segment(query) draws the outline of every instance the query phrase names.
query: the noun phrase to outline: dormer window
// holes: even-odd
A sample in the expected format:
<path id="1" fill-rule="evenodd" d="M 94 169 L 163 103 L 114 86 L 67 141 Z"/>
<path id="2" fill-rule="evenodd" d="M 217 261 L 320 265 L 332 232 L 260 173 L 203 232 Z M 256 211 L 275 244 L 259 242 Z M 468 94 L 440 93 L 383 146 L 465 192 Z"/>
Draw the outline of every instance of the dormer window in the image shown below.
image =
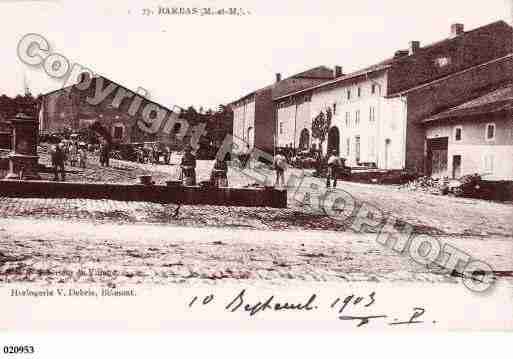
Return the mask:
<path id="1" fill-rule="evenodd" d="M 440 57 L 435 60 L 436 67 L 443 68 L 451 64 L 451 59 L 448 57 Z"/>

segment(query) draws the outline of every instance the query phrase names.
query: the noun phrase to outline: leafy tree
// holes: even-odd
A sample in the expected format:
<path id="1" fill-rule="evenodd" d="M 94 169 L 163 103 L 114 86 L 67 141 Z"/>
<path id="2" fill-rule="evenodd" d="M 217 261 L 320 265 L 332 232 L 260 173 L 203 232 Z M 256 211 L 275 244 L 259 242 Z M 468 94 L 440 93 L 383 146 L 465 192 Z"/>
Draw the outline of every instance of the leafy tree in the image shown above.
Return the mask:
<path id="1" fill-rule="evenodd" d="M 328 132 L 331 126 L 332 114 L 331 109 L 327 108 L 325 112 L 321 111 L 312 121 L 312 137 L 319 140 L 321 150 L 323 145 L 327 138 Z"/>

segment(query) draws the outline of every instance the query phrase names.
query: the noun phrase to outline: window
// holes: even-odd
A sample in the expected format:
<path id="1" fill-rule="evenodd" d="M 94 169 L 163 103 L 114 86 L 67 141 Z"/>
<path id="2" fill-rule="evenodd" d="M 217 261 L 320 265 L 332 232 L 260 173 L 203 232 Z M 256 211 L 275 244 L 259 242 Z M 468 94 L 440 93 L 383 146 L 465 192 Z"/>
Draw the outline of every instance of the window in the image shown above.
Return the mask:
<path id="1" fill-rule="evenodd" d="M 372 106 L 370 106 L 369 111 L 369 122 L 374 122 L 375 120 L 375 108 Z"/>
<path id="2" fill-rule="evenodd" d="M 357 163 L 361 162 L 360 161 L 360 136 L 355 136 L 355 158 Z"/>
<path id="3" fill-rule="evenodd" d="M 114 129 L 114 136 L 112 136 L 116 139 L 122 139 L 123 135 L 123 127 L 121 126 L 115 126 Z"/>
<path id="4" fill-rule="evenodd" d="M 486 140 L 489 141 L 494 140 L 495 138 L 495 125 L 494 123 L 490 123 L 486 125 Z"/>
<path id="5" fill-rule="evenodd" d="M 456 127 L 454 131 L 454 140 L 457 141 L 461 141 L 462 139 L 462 127 Z"/>
<path id="6" fill-rule="evenodd" d="M 350 139 L 349 136 L 346 140 L 346 154 L 349 158 L 350 154 L 350 150 L 351 142 L 350 144 Z"/>
<path id="7" fill-rule="evenodd" d="M 351 91 L 349 88 L 347 91 L 347 100 L 350 100 L 351 98 Z"/>
<path id="8" fill-rule="evenodd" d="M 180 123 L 175 123 L 173 126 L 172 133 L 177 134 L 179 133 L 182 127 L 182 124 Z"/>
<path id="9" fill-rule="evenodd" d="M 350 112 L 346 112 L 345 117 L 345 124 L 348 129 L 350 126 Z"/>
<path id="10" fill-rule="evenodd" d="M 360 122 L 360 110 L 356 110 L 355 115 L 355 127 L 358 127 Z"/>
<path id="11" fill-rule="evenodd" d="M 376 93 L 376 86 L 377 88 L 376 84 L 372 84 L 371 89 L 371 93 L 374 94 Z"/>
<path id="12" fill-rule="evenodd" d="M 361 89 L 359 86 L 357 89 L 357 97 L 361 97 Z"/>
<path id="13" fill-rule="evenodd" d="M 279 134 L 283 134 L 283 122 L 280 122 L 279 125 Z"/>
<path id="14" fill-rule="evenodd" d="M 333 106 L 333 115 L 337 114 L 336 113 L 336 103 L 334 103 Z"/>

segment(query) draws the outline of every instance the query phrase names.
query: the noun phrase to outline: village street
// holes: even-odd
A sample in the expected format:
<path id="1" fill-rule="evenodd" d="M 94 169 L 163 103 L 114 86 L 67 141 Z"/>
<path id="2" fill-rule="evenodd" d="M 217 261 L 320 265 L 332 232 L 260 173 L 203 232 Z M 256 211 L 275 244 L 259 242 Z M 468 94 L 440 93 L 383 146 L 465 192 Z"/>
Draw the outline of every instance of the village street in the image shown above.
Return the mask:
<path id="1" fill-rule="evenodd" d="M 303 198 L 308 188 L 301 186 L 299 196 L 289 189 L 289 205 L 287 209 L 235 207 L 162 205 L 155 203 L 76 199 L 27 199 L 1 198 L 0 206 L 0 281 L 11 283 L 21 281 L 48 283 L 91 282 L 114 286 L 127 284 L 208 282 L 213 283 L 237 280 L 282 282 L 294 279 L 308 281 L 380 281 L 411 280 L 448 281 L 456 279 L 441 274 L 438 267 L 424 267 L 376 242 L 376 233 L 356 233 L 344 222 L 297 202 L 294 198 Z M 367 203 L 385 213 L 413 225 L 415 232 L 435 235 L 444 243 L 450 244 L 491 265 L 503 280 L 510 280 L 513 269 L 513 210 L 510 204 L 441 196 L 405 191 L 396 187 L 343 182 L 338 186 L 351 195 L 357 204 Z M 152 165 L 113 161 L 111 168 L 96 171 L 115 172 L 123 167 L 129 183 L 136 181 L 135 171 L 154 174 L 160 183 L 177 175 L 177 165 Z M 253 184 L 254 179 L 231 167 L 229 175 L 231 185 L 240 186 Z M 76 277 L 77 269 L 94 269 L 115 275 Z M 212 163 L 208 161 L 198 161 L 199 180 L 207 179 Z M 299 170 L 291 170 L 289 174 L 297 174 Z M 314 179 L 322 186 L 322 180 Z"/>
<path id="2" fill-rule="evenodd" d="M 54 220 L 4 219 L 0 223 L 0 281 L 7 283 L 25 282 L 38 283 L 93 283 L 112 286 L 143 284 L 174 284 L 195 282 L 208 283 L 242 280 L 249 282 L 260 281 L 282 284 L 288 280 L 317 281 L 405 281 L 456 282 L 456 278 L 442 275 L 440 268 L 433 266 L 427 267 L 416 264 L 406 256 L 398 254 L 376 242 L 376 235 L 319 231 L 289 231 L 286 236 L 282 232 L 238 229 L 196 228 L 141 224 L 125 224 L 75 222 Z M 450 244 L 487 262 L 499 273 L 499 279 L 511 281 L 511 260 L 513 252 L 511 240 L 500 237 L 492 237 L 485 240 L 473 237 L 466 238 L 442 237 L 441 242 Z M 93 275 L 78 274 L 80 269 L 86 273 L 94 271 Z"/>

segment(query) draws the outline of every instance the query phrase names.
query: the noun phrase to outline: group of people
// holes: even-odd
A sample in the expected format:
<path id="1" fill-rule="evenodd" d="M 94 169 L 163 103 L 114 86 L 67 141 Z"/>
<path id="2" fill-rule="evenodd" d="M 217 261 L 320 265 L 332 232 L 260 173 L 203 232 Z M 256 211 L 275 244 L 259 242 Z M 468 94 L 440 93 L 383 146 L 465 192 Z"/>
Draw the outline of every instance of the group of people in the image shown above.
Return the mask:
<path id="1" fill-rule="evenodd" d="M 326 181 L 326 187 L 329 188 L 332 186 L 335 188 L 337 187 L 337 180 L 341 170 L 345 165 L 345 159 L 340 157 L 339 156 L 336 150 L 332 150 L 327 159 L 327 163 L 328 171 Z M 288 165 L 286 154 L 283 153 L 283 151 L 278 150 L 274 158 L 273 167 L 276 173 L 275 187 L 279 187 L 280 185 L 285 186 L 284 179 L 285 175 L 285 171 Z"/>
<path id="2" fill-rule="evenodd" d="M 181 160 L 180 167 L 180 178 L 184 185 L 191 186 L 196 185 L 196 158 L 192 152 L 192 148 L 187 147 Z M 223 158 L 216 158 L 214 165 L 211 171 L 210 180 L 210 185 L 214 187 L 228 187 L 228 178 L 227 174 L 228 172 L 227 155 Z"/>
<path id="3" fill-rule="evenodd" d="M 54 180 L 57 181 L 59 173 L 62 181 L 65 181 L 65 163 L 68 162 L 70 166 L 76 166 L 77 162 L 79 167 L 86 168 L 88 155 L 87 154 L 88 150 L 86 146 L 73 141 L 69 142 L 62 142 L 52 147 L 51 154 L 51 158 L 54 175 Z M 196 173 L 196 158 L 190 146 L 185 149 L 180 165 L 180 179 L 184 185 L 193 186 L 197 184 Z M 227 155 L 223 158 L 216 158 L 214 165 L 211 171 L 210 182 L 213 187 L 228 187 L 228 172 Z M 343 168 L 345 159 L 339 157 L 337 151 L 332 151 L 327 160 L 328 171 L 326 181 L 326 188 L 337 187 L 337 179 L 341 169 Z M 279 149 L 274 157 L 273 166 L 276 174 L 275 187 L 285 186 L 285 172 L 288 166 L 288 161 L 286 155 Z M 100 165 L 109 167 L 109 147 L 105 144 L 101 144 L 99 150 Z"/>
<path id="4" fill-rule="evenodd" d="M 87 146 L 76 141 L 65 142 L 63 141 L 56 145 L 53 145 L 50 152 L 52 165 L 54 174 L 54 180 L 57 181 L 60 173 L 61 181 L 65 181 L 65 164 L 67 163 L 73 167 L 78 165 L 81 168 L 87 168 L 88 152 Z"/>

